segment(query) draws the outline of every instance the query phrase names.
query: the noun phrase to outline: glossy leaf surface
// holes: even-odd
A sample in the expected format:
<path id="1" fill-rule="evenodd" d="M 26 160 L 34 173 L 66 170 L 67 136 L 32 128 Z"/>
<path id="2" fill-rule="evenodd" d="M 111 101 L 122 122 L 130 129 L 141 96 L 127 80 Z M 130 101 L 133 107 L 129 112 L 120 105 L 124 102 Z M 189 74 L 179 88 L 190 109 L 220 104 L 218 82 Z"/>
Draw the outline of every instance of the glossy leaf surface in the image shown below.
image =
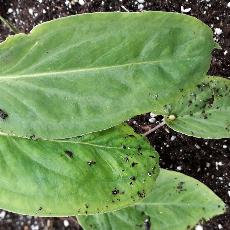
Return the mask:
<path id="1" fill-rule="evenodd" d="M 133 207 L 129 207 L 116 212 L 89 216 L 79 216 L 78 219 L 85 230 L 95 229 L 96 230 L 108 230 L 106 229 L 115 230 L 117 229 L 124 230 L 190 230 L 202 219 L 208 219 L 225 211 L 225 206 L 221 199 L 214 194 L 210 189 L 198 181 L 192 178 L 176 172 L 165 170 L 161 170 L 161 171 L 154 188 L 151 194 L 145 199 L 137 204 Z"/>
<path id="2" fill-rule="evenodd" d="M 196 89 L 188 94 L 182 96 L 180 100 L 175 105 L 172 109 L 172 114 L 175 114 L 176 119 L 172 121 L 166 120 L 169 126 L 177 131 L 190 135 L 198 137 L 215 139 L 222 138 L 230 138 L 230 80 L 218 77 L 207 77 L 202 83 L 197 85 Z"/>
<path id="3" fill-rule="evenodd" d="M 24 214 L 43 216 L 64 216 L 82 214 L 90 214 L 120 209 L 134 203 L 149 194 L 152 189 L 159 170 L 158 163 L 158 155 L 151 147 L 146 138 L 139 135 L 135 134 L 131 128 L 126 126 L 120 126 L 98 133 L 86 135 L 82 137 L 60 141 L 33 141 L 21 138 L 2 136 L 0 138 L 0 208 Z"/>
<path id="4" fill-rule="evenodd" d="M 209 68 L 211 52 L 215 45 L 210 28 L 195 18 L 180 14 L 163 12 L 123 13 L 100 13 L 72 16 L 44 23 L 34 28 L 29 35 L 21 34 L 10 37 L 0 45 L 0 108 L 4 115 L 0 117 L 0 131 L 12 135 L 27 137 L 33 136 L 45 139 L 57 139 L 76 136 L 108 128 L 118 124 L 136 115 L 151 111 L 160 114 L 166 114 L 165 109 L 169 103 L 176 100 L 180 90 L 186 90 L 200 81 Z"/>

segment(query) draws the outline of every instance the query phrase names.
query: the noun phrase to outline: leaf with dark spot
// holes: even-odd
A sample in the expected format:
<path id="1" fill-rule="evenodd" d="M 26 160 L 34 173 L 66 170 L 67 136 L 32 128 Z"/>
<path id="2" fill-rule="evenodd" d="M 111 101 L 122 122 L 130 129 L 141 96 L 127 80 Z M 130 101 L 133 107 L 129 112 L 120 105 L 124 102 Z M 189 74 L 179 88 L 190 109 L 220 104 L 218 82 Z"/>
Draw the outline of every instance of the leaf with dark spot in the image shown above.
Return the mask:
<path id="1" fill-rule="evenodd" d="M 213 77 L 209 76 L 202 83 L 198 85 L 194 92 L 191 88 L 191 93 L 186 92 L 181 94 L 180 99 L 172 105 L 172 113 L 177 114 L 177 118 L 172 122 L 166 118 L 166 122 L 168 126 L 177 131 L 185 134 L 190 135 L 197 137 L 217 139 L 230 137 L 230 131 L 225 128 L 230 122 L 230 93 L 226 89 L 230 87 L 230 80 L 225 78 L 217 77 Z M 196 102 L 194 103 L 194 99 L 192 94 L 196 94 Z"/>
<path id="2" fill-rule="evenodd" d="M 212 192 L 208 187 L 196 180 L 183 174 L 172 171 L 160 169 L 161 171 L 156 184 L 153 188 L 152 193 L 144 198 L 144 191 L 140 190 L 138 193 L 140 200 L 133 206 L 122 209 L 114 212 L 106 213 L 99 215 L 83 216 L 79 216 L 80 223 L 85 229 L 89 229 L 89 223 L 93 223 L 97 226 L 95 230 L 109 229 L 113 228 L 119 230 L 139 230 L 162 230 L 160 229 L 169 230 L 180 230 L 193 229 L 200 221 L 207 220 L 217 215 L 221 214 L 226 210 L 223 201 Z M 135 197 L 131 196 L 131 197 L 135 203 Z M 178 188 L 182 192 L 178 193 Z M 195 187 L 197 183 L 199 187 Z"/>

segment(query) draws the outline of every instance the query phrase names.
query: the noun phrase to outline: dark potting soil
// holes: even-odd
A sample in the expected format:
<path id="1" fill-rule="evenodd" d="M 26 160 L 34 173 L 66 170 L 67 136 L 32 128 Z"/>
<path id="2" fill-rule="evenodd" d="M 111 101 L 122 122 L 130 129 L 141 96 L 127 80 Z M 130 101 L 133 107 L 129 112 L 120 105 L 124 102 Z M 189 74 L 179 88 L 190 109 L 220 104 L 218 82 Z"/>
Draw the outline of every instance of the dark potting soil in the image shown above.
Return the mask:
<path id="1" fill-rule="evenodd" d="M 212 75 L 222 75 L 230 79 L 230 0 L 148 0 L 143 1 L 107 0 L 85 0 L 79 2 L 75 0 L 57 0 L 53 1 L 49 0 L 0 0 L 0 14 L 8 20 L 22 32 L 29 32 L 36 25 L 45 21 L 64 16 L 88 12 L 105 11 L 126 11 L 157 10 L 183 12 L 196 17 L 210 26 L 215 33 L 215 38 L 221 46 L 223 50 L 215 50 L 213 53 L 212 63 L 209 72 Z M 201 181 L 207 185 L 230 206 L 230 140 L 225 139 L 219 140 L 207 140 L 190 137 L 177 133 L 166 127 L 163 127 L 155 132 L 149 135 L 149 139 L 152 144 L 160 154 L 161 159 L 160 164 L 164 168 L 180 171 Z M 0 211 L 0 229 L 9 230 L 19 230 L 56 229 L 60 230 L 65 229 L 81 229 L 73 217 L 65 218 L 42 218 L 23 216 L 4 211 Z M 200 224 L 204 230 L 218 230 L 216 229 L 230 230 L 230 210 L 225 214 L 215 218 L 205 223 Z M 129 122 L 138 132 L 143 133 L 160 122 L 160 116 L 155 122 L 151 119 L 149 113 L 132 119 Z M 10 34 L 9 30 L 0 23 L 0 41 L 2 41 Z"/>

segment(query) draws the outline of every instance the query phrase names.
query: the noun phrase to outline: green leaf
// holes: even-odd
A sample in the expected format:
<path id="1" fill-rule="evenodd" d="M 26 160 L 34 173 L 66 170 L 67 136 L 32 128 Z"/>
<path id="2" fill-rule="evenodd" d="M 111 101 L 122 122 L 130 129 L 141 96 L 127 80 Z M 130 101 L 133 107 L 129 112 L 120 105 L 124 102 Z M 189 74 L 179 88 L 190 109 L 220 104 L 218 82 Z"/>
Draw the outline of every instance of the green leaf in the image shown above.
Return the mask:
<path id="1" fill-rule="evenodd" d="M 181 132 L 188 135 L 205 138 L 210 138 L 214 139 L 223 138 L 230 138 L 230 80 L 218 77 L 207 77 L 202 83 L 197 85 L 195 89 L 191 93 L 183 94 L 180 100 L 172 107 L 172 111 L 171 113 L 175 115 L 176 119 L 172 121 L 166 119 L 167 124 L 172 128 L 177 131 Z"/>
<path id="2" fill-rule="evenodd" d="M 78 219 L 85 230 L 91 229 L 100 230 L 114 229 L 125 230 L 143 229 L 164 230 L 187 230 L 191 229 L 200 221 L 209 219 L 216 215 L 222 214 L 225 210 L 225 206 L 221 199 L 215 195 L 212 191 L 203 184 L 192 178 L 176 172 L 161 169 L 161 171 L 153 190 L 150 196 L 136 204 L 134 207 L 130 207 L 114 212 L 89 216 L 79 216 Z"/>
<path id="3" fill-rule="evenodd" d="M 0 208 L 24 214 L 43 216 L 64 216 L 82 214 L 92 214 L 120 209 L 134 203 L 150 193 L 159 171 L 158 162 L 158 154 L 151 147 L 146 138 L 139 135 L 135 134 L 131 128 L 126 126 L 120 126 L 105 131 L 67 140 L 51 141 L 40 140 L 34 141 L 17 137 L 1 136 L 0 139 Z"/>
<path id="4" fill-rule="evenodd" d="M 45 139 L 59 139 L 81 135 L 87 133 L 104 129 L 117 125 L 135 115 L 151 111 L 160 114 L 164 114 L 168 104 L 176 100 L 180 89 L 186 90 L 200 82 L 209 67 L 211 51 L 216 45 L 213 39 L 211 29 L 196 18 L 176 13 L 159 12 L 125 13 L 115 12 L 117 13 L 100 13 L 72 16 L 44 23 L 33 29 L 29 35 L 21 34 L 10 37 L 0 45 L 0 109 L 8 116 L 4 119 L 0 119 L 0 131 L 12 135 L 27 137 L 34 136 Z"/>

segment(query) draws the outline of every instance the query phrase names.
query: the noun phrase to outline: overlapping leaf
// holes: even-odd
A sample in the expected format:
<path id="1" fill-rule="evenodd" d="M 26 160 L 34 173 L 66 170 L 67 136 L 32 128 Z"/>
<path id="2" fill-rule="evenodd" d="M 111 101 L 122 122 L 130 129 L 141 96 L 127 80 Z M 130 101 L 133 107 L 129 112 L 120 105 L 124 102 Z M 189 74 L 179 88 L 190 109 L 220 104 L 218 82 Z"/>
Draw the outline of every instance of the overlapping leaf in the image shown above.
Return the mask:
<path id="1" fill-rule="evenodd" d="M 0 131 L 12 135 L 27 137 L 34 136 L 46 139 L 53 139 L 71 137 L 112 127 L 135 115 L 154 110 L 157 114 L 166 114 L 165 109 L 170 102 L 176 101 L 180 90 L 186 90 L 200 81 L 209 68 L 211 52 L 215 45 L 210 28 L 195 18 L 180 14 L 163 12 L 145 12 L 141 13 L 99 13 L 68 17 L 48 22 L 38 26 L 28 35 L 20 34 L 9 38 L 0 45 Z"/>
<path id="2" fill-rule="evenodd" d="M 121 126 L 104 131 L 67 140 L 51 141 L 38 140 L 34 141 L 16 137 L 0 136 L 0 208 L 23 214 L 46 216 L 62 216 L 82 214 L 92 214 L 120 209 L 132 204 L 148 195 L 152 189 L 159 170 L 158 163 L 158 155 L 151 147 L 147 140 L 143 137 L 134 133 L 132 129 L 126 126 Z"/>
<path id="3" fill-rule="evenodd" d="M 221 199 L 214 194 L 213 192 L 200 182 L 192 178 L 176 172 L 164 170 L 161 170 L 160 175 L 152 192 L 147 198 L 137 204 L 133 207 L 126 208 L 116 212 L 89 216 L 79 216 L 78 219 L 85 230 L 95 229 L 96 230 L 109 230 L 107 229 L 116 230 L 147 230 L 187 230 L 192 229 L 199 221 L 208 219 L 225 211 L 225 206 Z"/>
<path id="4" fill-rule="evenodd" d="M 172 128 L 180 132 L 190 135 L 198 137 L 207 138 L 230 138 L 230 80 L 218 77 L 207 77 L 202 83 L 198 84 L 195 90 L 188 94 L 182 96 L 180 100 L 172 107 L 171 113 L 176 115 L 176 119 L 172 121 L 166 119 L 168 125 Z"/>

